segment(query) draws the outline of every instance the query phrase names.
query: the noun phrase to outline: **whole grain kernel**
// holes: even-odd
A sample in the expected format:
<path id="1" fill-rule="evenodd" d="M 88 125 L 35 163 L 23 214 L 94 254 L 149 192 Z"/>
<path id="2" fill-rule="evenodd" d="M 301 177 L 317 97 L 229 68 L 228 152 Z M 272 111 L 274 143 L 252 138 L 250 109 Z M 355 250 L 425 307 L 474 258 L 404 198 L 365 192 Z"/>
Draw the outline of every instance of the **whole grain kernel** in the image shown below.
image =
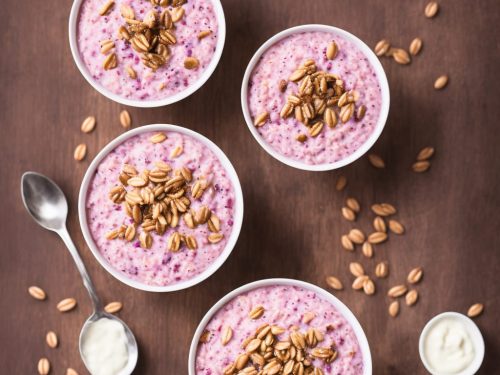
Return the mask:
<path id="1" fill-rule="evenodd" d="M 85 157 L 87 152 L 87 148 L 86 144 L 82 143 L 77 146 L 74 151 L 74 159 L 77 161 L 82 161 Z"/>
<path id="2" fill-rule="evenodd" d="M 365 273 L 363 266 L 360 263 L 356 262 L 351 262 L 349 265 L 349 269 L 352 275 L 356 277 L 358 277 L 364 275 Z"/>
<path id="3" fill-rule="evenodd" d="M 77 371 L 72 368 L 68 368 L 66 371 L 65 375 L 79 375 Z"/>
<path id="4" fill-rule="evenodd" d="M 114 5 L 114 1 L 112 0 L 108 0 L 99 10 L 99 15 L 103 16 L 108 14 L 108 12 L 112 9 Z"/>
<path id="5" fill-rule="evenodd" d="M 380 40 L 376 45 L 374 49 L 375 54 L 380 57 L 381 56 L 385 55 L 389 50 L 390 46 L 390 44 L 387 40 L 383 39 L 384 40 Z"/>
<path id="6" fill-rule="evenodd" d="M 373 256 L 373 246 L 367 241 L 363 243 L 362 248 L 362 252 L 365 257 L 372 258 Z"/>
<path id="7" fill-rule="evenodd" d="M 387 262 L 380 262 L 376 265 L 375 270 L 375 276 L 379 278 L 385 278 L 387 277 L 389 272 L 389 268 Z"/>
<path id="8" fill-rule="evenodd" d="M 389 297 L 396 298 L 405 295 L 407 291 L 407 287 L 404 285 L 398 285 L 389 289 L 388 293 L 387 293 Z"/>
<path id="9" fill-rule="evenodd" d="M 199 60 L 193 57 L 187 57 L 184 61 L 184 67 L 187 69 L 196 69 L 199 65 Z"/>
<path id="10" fill-rule="evenodd" d="M 264 313 L 265 310 L 263 306 L 260 305 L 253 307 L 249 314 L 249 317 L 253 320 L 260 318 Z"/>
<path id="11" fill-rule="evenodd" d="M 391 231 L 392 232 L 399 235 L 403 234 L 405 231 L 404 225 L 399 222 L 399 221 L 391 219 L 390 221 L 389 219 L 389 228 Z"/>
<path id="12" fill-rule="evenodd" d="M 434 155 L 435 151 L 436 150 L 432 147 L 428 146 L 419 151 L 419 152 L 417 155 L 417 161 L 424 161 L 429 159 Z"/>
<path id="13" fill-rule="evenodd" d="M 372 244 L 379 244 L 386 241 L 388 237 L 386 233 L 382 232 L 373 232 L 375 233 L 371 233 L 368 237 L 368 242 Z"/>
<path id="14" fill-rule="evenodd" d="M 37 368 L 40 375 L 45 375 L 49 374 L 50 370 L 50 363 L 48 359 L 44 357 L 45 358 L 41 358 L 38 362 Z"/>
<path id="15" fill-rule="evenodd" d="M 46 342 L 49 347 L 53 349 L 57 347 L 58 345 L 58 338 L 55 332 L 51 331 L 49 331 L 46 335 Z"/>
<path id="16" fill-rule="evenodd" d="M 203 39 L 211 34 L 213 32 L 210 30 L 204 30 L 199 33 L 198 34 L 197 36 L 199 40 Z"/>
<path id="17" fill-rule="evenodd" d="M 341 290 L 343 289 L 343 285 L 342 283 L 337 277 L 333 276 L 328 276 L 326 279 L 326 284 L 327 282 L 328 286 L 335 290 Z"/>
<path id="18" fill-rule="evenodd" d="M 380 169 L 386 168 L 385 167 L 385 162 L 379 155 L 372 153 L 368 155 L 368 157 L 369 161 L 373 167 Z"/>
<path id="19" fill-rule="evenodd" d="M 254 121 L 254 125 L 257 127 L 263 126 L 267 121 L 269 117 L 269 113 L 266 111 L 259 114 L 259 115 L 255 117 Z"/>
<path id="20" fill-rule="evenodd" d="M 221 342 L 223 346 L 227 345 L 231 339 L 233 335 L 233 332 L 231 327 L 230 326 L 226 326 L 223 331 L 222 334 L 221 338 Z"/>
<path id="21" fill-rule="evenodd" d="M 75 299 L 73 298 L 67 298 L 62 300 L 56 305 L 57 309 L 61 312 L 67 312 L 72 310 L 76 307 L 77 303 Z"/>
<path id="22" fill-rule="evenodd" d="M 423 275 L 423 271 L 422 267 L 416 267 L 410 271 L 407 277 L 407 281 L 412 284 L 415 284 L 421 281 Z"/>
<path id="23" fill-rule="evenodd" d="M 398 211 L 396 209 L 393 205 L 386 203 L 378 203 L 380 204 L 375 204 L 371 206 L 372 211 L 377 215 L 385 217 L 385 216 L 389 216 L 394 214 Z"/>
<path id="24" fill-rule="evenodd" d="M 103 64 L 103 68 L 106 70 L 110 70 L 116 68 L 118 64 L 117 57 L 115 53 L 112 53 L 105 57 Z"/>
<path id="25" fill-rule="evenodd" d="M 208 241 L 213 244 L 220 242 L 223 238 L 225 236 L 221 233 L 211 233 L 208 237 Z"/>
<path id="26" fill-rule="evenodd" d="M 366 238 L 364 234 L 361 230 L 354 228 L 356 229 L 352 229 L 348 234 L 349 239 L 354 243 L 357 244 L 363 244 Z"/>
<path id="27" fill-rule="evenodd" d="M 341 191 L 344 190 L 347 185 L 347 179 L 344 175 L 340 175 L 337 180 L 336 183 L 335 187 L 337 191 Z"/>
<path id="28" fill-rule="evenodd" d="M 150 141 L 153 143 L 160 143 L 166 140 L 167 138 L 166 134 L 161 132 L 154 134 L 151 138 L 150 136 Z"/>
<path id="29" fill-rule="evenodd" d="M 424 13 L 427 18 L 431 18 L 435 17 L 438 12 L 439 8 L 439 6 L 437 2 L 435 1 L 430 1 L 426 6 L 424 10 Z"/>
<path id="30" fill-rule="evenodd" d="M 394 302 L 390 303 L 388 310 L 389 315 L 394 318 L 395 317 L 399 314 L 399 302 L 397 301 L 392 301 Z"/>
<path id="31" fill-rule="evenodd" d="M 107 304 L 104 308 L 104 310 L 108 313 L 113 314 L 118 312 L 122 310 L 123 306 L 124 305 L 120 302 L 116 301 L 115 302 L 111 302 Z"/>
<path id="32" fill-rule="evenodd" d="M 366 295 L 373 295 L 375 292 L 375 286 L 374 282 L 370 279 L 369 278 L 365 280 L 363 284 L 363 290 Z"/>
<path id="33" fill-rule="evenodd" d="M 384 220 L 381 216 L 376 216 L 373 222 L 373 226 L 376 231 L 379 232 L 387 232 L 387 228 L 386 224 Z"/>
<path id="34" fill-rule="evenodd" d="M 360 211 L 360 205 L 357 199 L 353 198 L 354 197 L 350 197 L 346 199 L 346 206 L 356 213 L 359 213 Z"/>
<path id="35" fill-rule="evenodd" d="M 121 126 L 125 129 L 127 129 L 131 127 L 131 117 L 128 111 L 126 110 L 121 110 L 119 118 Z"/>
<path id="36" fill-rule="evenodd" d="M 409 53 L 415 56 L 419 53 L 422 47 L 422 39 L 417 37 L 413 39 L 409 47 Z"/>
<path id="37" fill-rule="evenodd" d="M 355 290 L 360 290 L 362 289 L 365 282 L 368 278 L 369 277 L 365 275 L 361 275 L 357 277 L 356 278 L 352 284 L 352 288 Z"/>
<path id="38" fill-rule="evenodd" d="M 436 79 L 434 83 L 434 87 L 436 90 L 440 90 L 444 88 L 448 83 L 448 81 L 449 79 L 447 75 L 442 75 Z"/>
<path id="39" fill-rule="evenodd" d="M 351 209 L 347 207 L 342 207 L 341 211 L 344 218 L 349 221 L 354 221 L 356 220 L 356 216 L 355 212 Z"/>
<path id="40" fill-rule="evenodd" d="M 302 143 L 303 143 L 309 138 L 304 134 L 300 134 L 296 136 L 296 140 Z"/>
<path id="41" fill-rule="evenodd" d="M 89 116 L 82 122 L 81 127 L 81 131 L 84 133 L 89 133 L 93 131 L 95 127 L 96 123 L 96 120 L 94 116 Z"/>
<path id="42" fill-rule="evenodd" d="M 46 299 L 46 295 L 45 291 L 41 288 L 37 286 L 30 286 L 28 289 L 29 294 L 34 298 L 38 300 L 44 300 Z"/>
<path id="43" fill-rule="evenodd" d="M 349 239 L 348 235 L 342 235 L 341 238 L 341 243 L 344 249 L 349 250 L 347 251 L 352 251 L 354 250 L 354 246 L 353 242 Z"/>
<path id="44" fill-rule="evenodd" d="M 405 296 L 405 301 L 407 306 L 413 306 L 418 300 L 418 296 L 419 298 L 418 292 L 415 290 L 410 290 Z"/>
<path id="45" fill-rule="evenodd" d="M 411 60 L 410 56 L 406 50 L 399 48 L 395 48 L 392 54 L 393 59 L 399 64 L 405 65 L 410 63 L 412 61 Z"/>
<path id="46" fill-rule="evenodd" d="M 137 78 L 137 74 L 135 70 L 131 66 L 127 66 L 126 69 L 126 71 L 128 75 L 131 79 L 135 79 Z"/>
<path id="47" fill-rule="evenodd" d="M 467 312 L 467 315 L 471 318 L 477 317 L 478 316 L 482 313 L 484 309 L 484 305 L 480 303 L 476 303 L 471 306 L 470 307 Z"/>
<path id="48" fill-rule="evenodd" d="M 422 173 L 427 171 L 430 167 L 430 162 L 426 160 L 422 161 L 419 161 L 415 162 L 412 166 L 412 170 L 417 173 Z"/>
<path id="49" fill-rule="evenodd" d="M 334 40 L 332 41 L 328 44 L 326 52 L 326 56 L 329 60 L 333 60 L 337 55 L 338 51 L 338 47 Z"/>

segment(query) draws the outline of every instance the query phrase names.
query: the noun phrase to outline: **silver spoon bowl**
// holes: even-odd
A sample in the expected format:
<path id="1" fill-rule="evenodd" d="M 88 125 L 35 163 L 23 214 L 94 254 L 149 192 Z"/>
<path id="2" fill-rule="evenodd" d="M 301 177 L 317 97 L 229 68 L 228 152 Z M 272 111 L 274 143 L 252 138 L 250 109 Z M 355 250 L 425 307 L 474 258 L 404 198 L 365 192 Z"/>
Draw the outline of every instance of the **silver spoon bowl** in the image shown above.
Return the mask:
<path id="1" fill-rule="evenodd" d="M 68 249 L 80 273 L 93 305 L 93 313 L 85 322 L 80 333 L 79 346 L 80 354 L 87 368 L 89 367 L 82 352 L 82 341 L 88 327 L 99 319 L 106 318 L 119 322 L 123 326 L 127 338 L 128 362 L 124 369 L 120 373 L 120 375 L 131 374 L 136 365 L 138 357 L 138 348 L 136 340 L 131 330 L 122 320 L 111 314 L 105 312 L 91 280 L 79 254 L 66 228 L 66 222 L 68 211 L 68 205 L 64 194 L 57 184 L 47 177 L 41 174 L 34 172 L 27 172 L 23 174 L 21 181 L 21 190 L 23 202 L 27 210 L 36 222 L 44 228 L 55 232 L 61 237 Z"/>

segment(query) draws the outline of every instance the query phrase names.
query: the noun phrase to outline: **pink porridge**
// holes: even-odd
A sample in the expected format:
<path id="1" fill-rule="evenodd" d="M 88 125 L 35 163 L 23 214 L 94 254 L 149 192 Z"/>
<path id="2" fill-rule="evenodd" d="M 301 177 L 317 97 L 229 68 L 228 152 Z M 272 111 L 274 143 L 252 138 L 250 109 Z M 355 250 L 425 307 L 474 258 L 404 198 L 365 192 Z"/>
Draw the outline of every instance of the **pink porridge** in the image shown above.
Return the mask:
<path id="1" fill-rule="evenodd" d="M 144 133 L 128 139 L 111 151 L 100 163 L 89 187 L 86 203 L 88 225 L 93 239 L 100 253 L 111 266 L 128 278 L 148 285 L 165 286 L 188 280 L 201 273 L 216 260 L 223 251 L 232 232 L 235 198 L 235 192 L 227 172 L 215 154 L 198 140 L 176 132 L 162 133 Z"/>
<path id="2" fill-rule="evenodd" d="M 335 307 L 312 291 L 298 287 L 277 285 L 268 287 L 262 287 L 240 295 L 229 302 L 216 313 L 207 325 L 198 347 L 196 359 L 196 375 L 235 374 L 246 367 L 254 367 L 257 373 L 264 368 L 268 369 L 273 366 L 280 368 L 279 372 L 269 372 L 278 374 L 287 373 L 285 368 L 293 368 L 294 375 L 302 362 L 302 370 L 309 365 L 322 371 L 313 374 L 332 374 L 339 375 L 363 373 L 363 362 L 359 344 L 353 329 Z"/>
<path id="3" fill-rule="evenodd" d="M 313 165 L 337 162 L 351 155 L 365 143 L 373 132 L 380 116 L 382 100 L 379 80 L 373 67 L 363 52 L 353 43 L 334 33 L 328 32 L 302 32 L 284 38 L 265 51 L 251 74 L 248 89 L 248 98 L 249 110 L 261 137 L 278 153 L 294 160 Z M 301 69 L 307 70 L 307 73 L 293 77 Z"/>
<path id="4" fill-rule="evenodd" d="M 116 0 L 108 9 L 104 8 L 107 0 L 83 0 L 80 10 L 77 35 L 79 52 L 89 72 L 95 81 L 111 92 L 124 98 L 140 100 L 158 100 L 171 96 L 184 90 L 196 82 L 212 60 L 218 40 L 218 23 L 212 0 L 188 0 L 158 1 L 161 5 L 154 5 L 148 0 Z"/>

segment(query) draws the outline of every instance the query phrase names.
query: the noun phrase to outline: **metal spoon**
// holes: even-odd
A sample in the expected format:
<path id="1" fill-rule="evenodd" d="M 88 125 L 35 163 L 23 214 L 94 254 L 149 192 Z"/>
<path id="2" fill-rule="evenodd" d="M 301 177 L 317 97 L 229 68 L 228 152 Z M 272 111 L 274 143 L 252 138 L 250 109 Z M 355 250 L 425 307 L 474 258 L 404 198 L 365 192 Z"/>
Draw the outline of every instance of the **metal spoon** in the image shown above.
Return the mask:
<path id="1" fill-rule="evenodd" d="M 23 174 L 21 181 L 21 190 L 23 202 L 26 208 L 35 221 L 44 228 L 56 232 L 63 240 L 72 256 L 79 271 L 82 277 L 84 285 L 89 293 L 93 306 L 93 314 L 87 319 L 82 328 L 80 335 L 79 344 L 80 354 L 87 368 L 89 367 L 85 360 L 82 351 L 82 340 L 89 325 L 94 322 L 102 318 L 107 318 L 118 322 L 123 325 L 127 339 L 128 358 L 128 362 L 124 369 L 120 372 L 120 375 L 131 374 L 136 365 L 138 356 L 138 348 L 136 340 L 130 328 L 121 320 L 115 316 L 104 311 L 101 301 L 97 295 L 93 284 L 74 244 L 66 228 L 66 221 L 68 210 L 68 205 L 63 192 L 54 182 L 45 176 L 34 172 L 27 172 Z"/>

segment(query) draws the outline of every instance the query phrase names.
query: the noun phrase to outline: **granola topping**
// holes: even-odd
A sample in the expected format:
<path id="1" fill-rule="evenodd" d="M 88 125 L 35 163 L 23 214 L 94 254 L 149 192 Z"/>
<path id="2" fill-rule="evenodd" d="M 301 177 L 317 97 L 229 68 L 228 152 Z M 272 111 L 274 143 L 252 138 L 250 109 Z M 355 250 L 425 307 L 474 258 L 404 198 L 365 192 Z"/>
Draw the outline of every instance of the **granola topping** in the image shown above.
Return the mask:
<path id="1" fill-rule="evenodd" d="M 116 204 L 122 204 L 127 215 L 133 220 L 133 224 L 121 226 L 110 230 L 106 236 L 109 240 L 121 239 L 131 242 L 138 236 L 140 246 L 144 249 L 150 249 L 153 241 L 152 232 L 160 236 L 164 235 L 169 227 L 174 229 L 179 226 L 180 220 L 184 220 L 189 228 L 193 229 L 201 225 L 206 225 L 210 233 L 207 237 L 208 243 L 216 243 L 223 239 L 223 235 L 220 231 L 220 220 L 208 207 L 202 206 L 196 211 L 190 207 L 193 200 L 200 199 L 209 184 L 207 179 L 202 177 L 195 180 L 190 170 L 184 167 L 174 170 L 166 163 L 162 161 L 157 161 L 153 170 L 138 171 L 133 165 L 124 164 L 118 179 L 119 184 L 112 188 L 109 193 L 109 199 Z M 184 245 L 187 249 L 195 250 L 199 247 L 195 237 L 191 234 L 174 231 L 167 238 L 167 249 L 172 252 L 178 252 Z"/>
<path id="2" fill-rule="evenodd" d="M 318 70 L 314 60 L 308 59 L 288 77 L 289 82 L 294 82 L 297 86 L 297 91 L 287 97 L 287 101 L 280 111 L 280 117 L 285 119 L 291 116 L 306 126 L 310 137 L 316 137 L 322 132 L 326 125 L 330 128 L 335 128 L 339 122 L 346 123 L 352 118 L 359 122 L 366 114 L 366 106 L 357 104 L 360 94 L 354 90 L 347 91 L 343 81 L 339 75 Z M 329 58 L 334 59 L 338 49 L 333 41 L 328 47 Z M 280 92 L 286 90 L 287 81 L 281 80 L 280 85 Z M 255 120 L 256 126 L 265 125 L 260 120 L 262 116 Z M 296 138 L 300 142 L 305 142 L 308 138 Z"/>
<path id="3" fill-rule="evenodd" d="M 286 330 L 282 327 L 267 324 L 263 324 L 254 333 L 243 341 L 242 347 L 245 351 L 240 354 L 225 368 L 221 370 L 223 375 L 242 374 L 307 374 L 322 375 L 323 371 L 312 363 L 315 359 L 328 364 L 336 360 L 338 355 L 335 345 L 327 347 L 321 346 L 324 336 L 320 329 L 311 327 L 304 332 L 299 331 L 296 327 L 291 327 L 287 336 L 285 334 Z"/>

